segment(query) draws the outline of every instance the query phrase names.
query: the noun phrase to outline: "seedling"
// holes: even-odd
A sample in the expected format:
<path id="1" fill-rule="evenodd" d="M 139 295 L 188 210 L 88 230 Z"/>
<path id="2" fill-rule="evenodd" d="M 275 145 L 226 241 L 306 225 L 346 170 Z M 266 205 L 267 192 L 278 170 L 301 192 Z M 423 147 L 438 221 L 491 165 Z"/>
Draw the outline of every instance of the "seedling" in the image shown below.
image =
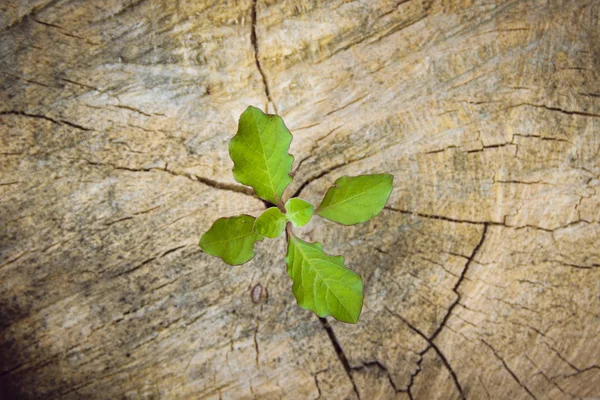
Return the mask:
<path id="1" fill-rule="evenodd" d="M 307 224 L 314 214 L 343 225 L 353 225 L 367 221 L 382 211 L 392 191 L 393 176 L 389 174 L 364 175 L 351 177 L 343 176 L 335 181 L 316 210 L 310 203 L 299 198 L 291 198 L 284 202 L 282 197 L 285 189 L 292 181 L 290 174 L 294 157 L 287 152 L 293 137 L 279 116 L 266 114 L 251 105 L 241 114 L 237 134 L 230 140 L 229 153 L 234 164 L 233 174 L 236 181 L 253 188 L 256 195 L 272 205 L 257 218 L 247 215 L 218 219 L 201 238 L 199 244 L 204 252 L 219 257 L 229 265 L 239 265 L 250 261 L 254 255 L 254 244 L 266 238 L 278 238 L 286 230 L 288 246 L 286 258 L 287 272 L 293 282 L 292 291 L 299 305 L 315 313 L 320 317 L 331 316 L 340 321 L 351 323 L 357 323 L 362 308 L 363 298 L 361 277 L 346 267 L 342 256 L 332 256 L 325 253 L 320 243 L 309 243 L 295 236 L 291 226 L 298 228 Z"/>

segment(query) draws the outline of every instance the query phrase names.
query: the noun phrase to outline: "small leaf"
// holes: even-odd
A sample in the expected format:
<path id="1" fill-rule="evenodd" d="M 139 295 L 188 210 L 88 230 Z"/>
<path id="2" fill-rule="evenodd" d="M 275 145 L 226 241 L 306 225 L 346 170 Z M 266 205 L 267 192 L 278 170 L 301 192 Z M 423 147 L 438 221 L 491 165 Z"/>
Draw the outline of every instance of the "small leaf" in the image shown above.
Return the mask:
<path id="1" fill-rule="evenodd" d="M 309 222 L 312 217 L 314 209 L 313 205 L 309 203 L 304 200 L 297 198 L 292 198 L 287 201 L 285 205 L 286 212 L 285 217 L 296 227 L 300 227 L 305 225 Z"/>
<path id="2" fill-rule="evenodd" d="M 345 225 L 352 225 L 366 221 L 379 214 L 385 205 L 392 191 L 393 175 L 387 174 L 378 174 L 376 175 L 365 175 L 353 177 L 344 176 L 335 181 L 335 185 L 328 190 L 323 200 L 317 209 L 316 214 L 335 222 Z"/>
<path id="3" fill-rule="evenodd" d="M 221 218 L 215 221 L 211 227 L 200 239 L 199 245 L 203 251 L 211 255 L 222 258 L 225 263 L 232 265 L 240 265 L 250 260 L 254 255 L 254 246 L 255 242 L 263 240 L 263 237 L 253 232 L 253 227 L 255 218 L 248 215 L 241 215 L 235 217 L 225 218 Z"/>
<path id="4" fill-rule="evenodd" d="M 361 277 L 343 265 L 343 256 L 331 256 L 324 253 L 320 243 L 308 243 L 292 235 L 289 239 L 288 250 L 286 261 L 288 274 L 293 280 L 292 290 L 299 305 L 304 308 L 314 312 L 321 317 L 330 315 L 341 322 L 356 323 L 360 314 L 363 301 Z"/>
<path id="5" fill-rule="evenodd" d="M 250 106 L 241 114 L 237 133 L 231 140 L 229 146 L 230 156 L 234 163 L 233 172 L 234 178 L 240 183 L 253 187 L 257 196 L 274 204 L 278 203 L 281 199 L 282 193 L 293 179 L 289 176 L 294 158 L 288 152 L 292 138 L 291 134 L 280 117 L 276 115 L 265 114 L 257 108 Z"/>
<path id="6" fill-rule="evenodd" d="M 286 218 L 284 214 L 276 207 L 271 207 L 264 211 L 256 220 L 254 224 L 254 231 L 259 234 L 268 238 L 276 238 L 280 236 L 285 228 Z"/>

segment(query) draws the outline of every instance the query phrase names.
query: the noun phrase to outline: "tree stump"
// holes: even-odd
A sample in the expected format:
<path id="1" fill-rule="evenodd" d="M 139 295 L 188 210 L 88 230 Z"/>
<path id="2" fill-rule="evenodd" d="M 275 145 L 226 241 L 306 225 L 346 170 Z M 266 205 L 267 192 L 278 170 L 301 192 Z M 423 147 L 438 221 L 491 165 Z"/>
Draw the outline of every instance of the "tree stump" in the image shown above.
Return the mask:
<path id="1" fill-rule="evenodd" d="M 0 398 L 21 399 L 250 399 L 580 399 L 600 398 L 600 7 L 598 1 L 523 0 L 287 1 L 121 0 L 9 0 L 0 6 L 0 166 Z M 287 191 L 316 204 L 340 175 L 394 173 L 394 190 L 385 210 L 368 223 L 346 228 L 316 217 L 297 234 L 305 240 L 322 242 L 327 253 L 345 256 L 347 266 L 363 276 L 365 301 L 358 325 L 322 320 L 296 305 L 285 268 L 285 237 L 257 244 L 257 256 L 247 265 L 231 267 L 199 250 L 198 240 L 216 218 L 246 213 L 257 216 L 266 206 L 233 179 L 227 145 L 247 104 L 281 115 L 293 134 L 294 180 Z"/>

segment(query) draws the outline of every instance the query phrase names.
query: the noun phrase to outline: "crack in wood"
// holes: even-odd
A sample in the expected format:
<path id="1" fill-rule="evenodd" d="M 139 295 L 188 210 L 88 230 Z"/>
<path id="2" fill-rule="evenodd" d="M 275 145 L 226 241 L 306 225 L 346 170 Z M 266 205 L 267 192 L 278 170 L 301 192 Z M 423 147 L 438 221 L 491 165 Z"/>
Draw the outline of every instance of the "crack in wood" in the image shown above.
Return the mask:
<path id="1" fill-rule="evenodd" d="M 15 115 L 33 118 L 46 120 L 55 124 L 61 125 L 62 124 L 67 125 L 80 130 L 87 131 L 95 131 L 94 129 L 88 128 L 74 123 L 63 119 L 55 119 L 44 115 L 38 114 L 33 114 L 22 111 L 12 110 L 8 111 L 1 111 L 0 115 Z"/>
<path id="2" fill-rule="evenodd" d="M 459 303 L 461 299 L 461 295 L 458 289 L 465 278 L 469 268 L 474 259 L 485 240 L 489 224 L 484 222 L 481 238 L 468 258 L 465 266 L 452 290 L 456 293 L 457 297 L 455 301 L 449 307 L 441 323 L 431 336 L 427 337 L 424 333 L 415 327 L 399 314 L 395 313 L 386 306 L 385 308 L 389 313 L 403 321 L 408 327 L 428 342 L 428 346 L 419 354 L 421 358 L 418 363 L 418 369 L 411 376 L 407 390 L 410 398 L 412 398 L 411 388 L 417 375 L 421 372 L 421 364 L 423 360 L 423 356 L 429 349 L 433 349 L 448 370 L 463 400 L 467 398 L 455 372 L 448 361 L 434 341 L 445 326 L 453 310 Z"/>
<path id="3" fill-rule="evenodd" d="M 452 290 L 456 293 L 457 297 L 455 301 L 450 306 L 439 327 L 434 332 L 429 339 L 432 343 L 439 334 L 446 324 L 451 314 L 454 309 L 459 303 L 461 299 L 461 295 L 458 289 L 465 278 L 470 266 L 473 261 L 479 250 L 482 246 L 485 240 L 488 230 L 489 224 L 485 224 L 482 233 L 481 238 L 475 247 L 468 259 L 459 278 L 455 284 Z"/>
<path id="4" fill-rule="evenodd" d="M 266 74 L 261 64 L 259 57 L 259 51 L 257 35 L 256 31 L 257 19 L 257 6 L 258 0 L 253 0 L 252 4 L 251 13 L 251 35 L 250 35 L 252 46 L 254 50 L 254 57 L 256 66 L 261 76 L 263 84 L 265 95 L 267 99 L 273 106 L 276 115 L 278 112 L 276 105 L 272 98 Z M 268 107 L 266 107 L 265 112 L 268 112 Z"/>
<path id="5" fill-rule="evenodd" d="M 326 318 L 318 317 L 319 320 L 323 328 L 326 332 L 342 365 L 352 385 L 354 392 L 359 400 L 361 399 L 360 395 L 352 374 L 352 369 L 346 356 L 332 328 Z"/>
<path id="6" fill-rule="evenodd" d="M 585 112 L 574 110 L 567 110 L 557 107 L 549 106 L 542 104 L 524 103 L 520 103 L 515 105 L 510 106 L 509 108 L 514 108 L 526 106 L 545 109 L 549 111 L 553 111 L 558 112 L 562 114 L 569 115 L 586 116 L 584 117 L 600 118 L 600 114 Z"/>
<path id="7" fill-rule="evenodd" d="M 233 184 L 217 181 L 209 178 L 203 177 L 193 174 L 175 171 L 165 168 L 152 167 L 148 168 L 137 168 L 121 166 L 115 164 L 98 162 L 83 159 L 88 165 L 109 167 L 116 170 L 123 170 L 133 172 L 151 172 L 155 171 L 168 173 L 174 176 L 180 176 L 216 189 L 230 191 L 246 195 L 263 202 L 267 208 L 268 207 L 273 206 L 269 203 L 256 197 L 252 188 L 240 185 Z"/>
<path id="8" fill-rule="evenodd" d="M 418 364 L 418 369 L 415 373 L 411 375 L 411 379 L 407 389 L 409 393 L 415 378 L 421 370 L 421 364 L 424 355 L 428 350 L 433 349 L 436 353 L 450 374 L 456 387 L 460 394 L 462 399 L 465 400 L 466 398 L 464 391 L 458 379 L 457 375 L 453 369 L 445 356 L 434 342 L 429 338 L 420 330 L 414 326 L 399 314 L 395 313 L 386 306 L 385 309 L 392 315 L 398 318 L 402 321 L 414 332 L 423 338 L 429 345 L 418 355 L 421 357 Z"/>
<path id="9" fill-rule="evenodd" d="M 451 222 L 468 224 L 479 225 L 500 225 L 505 226 L 505 224 L 500 222 L 492 221 L 482 221 L 468 220 L 449 217 L 441 215 L 437 215 L 425 213 L 416 212 L 407 210 L 399 209 L 389 206 L 385 206 L 384 209 L 400 213 L 405 214 L 416 216 L 424 218 L 441 220 Z"/>
<path id="10" fill-rule="evenodd" d="M 260 370 L 260 366 L 259 361 L 260 354 L 259 345 L 257 339 L 258 331 L 260 327 L 260 320 L 262 312 L 263 306 L 261 305 L 258 317 L 256 319 L 256 324 L 253 335 L 253 339 L 255 350 L 255 360 L 256 368 Z"/>
<path id="11" fill-rule="evenodd" d="M 528 224 L 524 225 L 510 225 L 504 222 L 492 221 L 484 221 L 468 220 L 450 217 L 407 210 L 399 209 L 389 206 L 385 206 L 384 209 L 391 211 L 414 216 L 431 219 L 440 220 L 457 223 L 488 226 L 499 226 L 516 230 L 527 229 L 531 229 L 538 230 L 550 233 L 553 233 L 559 230 L 564 229 L 577 224 L 590 224 L 590 221 L 582 220 L 578 220 L 572 221 L 564 225 L 553 228 L 545 228 L 540 226 Z M 464 256 L 457 254 L 454 255 L 465 257 Z M 570 266 L 577 267 L 576 265 L 568 265 Z"/>
<path id="12" fill-rule="evenodd" d="M 377 360 L 372 361 L 363 362 L 361 366 L 355 367 L 351 367 L 351 370 L 355 371 L 359 371 L 363 369 L 371 367 L 375 367 L 379 369 L 385 373 L 388 379 L 390 385 L 396 393 L 406 393 L 410 395 L 407 390 L 397 388 L 397 387 L 392 378 L 391 374 L 387 368 L 387 367 Z"/>
<path id="13" fill-rule="evenodd" d="M 301 184 L 299 188 L 291 195 L 291 198 L 295 197 L 299 197 L 303 190 L 311 183 L 327 175 L 336 170 L 349 165 L 356 162 L 369 158 L 373 156 L 373 154 L 370 154 L 347 161 L 333 165 L 333 166 L 322 171 L 313 177 L 309 178 Z"/>
<path id="14" fill-rule="evenodd" d="M 524 385 L 514 372 L 510 369 L 505 361 L 489 343 L 482 339 L 480 339 L 482 343 L 488 347 L 493 353 L 496 358 L 500 361 L 506 370 L 519 385 L 520 386 L 535 400 L 537 400 L 536 396 L 532 393 L 530 389 L 525 385 Z"/>

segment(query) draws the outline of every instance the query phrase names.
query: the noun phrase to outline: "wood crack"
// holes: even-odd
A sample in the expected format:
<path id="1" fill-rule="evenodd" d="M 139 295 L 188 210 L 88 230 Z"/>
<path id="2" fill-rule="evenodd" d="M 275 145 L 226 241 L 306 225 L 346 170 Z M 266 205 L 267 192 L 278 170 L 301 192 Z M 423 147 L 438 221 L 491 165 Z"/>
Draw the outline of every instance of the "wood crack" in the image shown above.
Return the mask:
<path id="1" fill-rule="evenodd" d="M 418 364 L 418 369 L 415 373 L 411 375 L 411 379 L 407 389 L 409 393 L 415 378 L 421 370 L 421 363 L 424 355 L 428 350 L 433 349 L 436 353 L 450 374 L 458 391 L 462 399 L 465 400 L 466 398 L 464 391 L 458 380 L 457 375 L 444 355 L 438 347 L 433 341 L 434 335 L 431 340 L 421 331 L 415 327 L 399 314 L 395 313 L 386 306 L 385 309 L 392 315 L 400 319 L 414 332 L 423 338 L 429 345 L 418 355 L 421 357 Z M 412 399 L 412 392 L 411 397 Z"/>
<path id="2" fill-rule="evenodd" d="M 151 257 L 134 267 L 130 269 L 117 274 L 112 277 L 115 278 L 125 275 L 130 274 L 148 264 L 153 261 L 157 259 L 157 257 Z"/>
<path id="3" fill-rule="evenodd" d="M 62 124 L 70 126 L 74 128 L 79 129 L 85 131 L 95 131 L 94 129 L 88 128 L 66 120 L 60 119 L 55 119 L 44 115 L 38 114 L 32 114 L 21 111 L 12 110 L 8 111 L 0 111 L 0 115 L 15 115 L 46 120 L 55 124 L 61 125 Z"/>
<path id="4" fill-rule="evenodd" d="M 421 364 L 423 360 L 423 356 L 429 349 L 433 349 L 448 370 L 463 400 L 466 399 L 464 391 L 458 380 L 458 377 L 448 361 L 434 341 L 445 326 L 453 310 L 459 303 L 461 299 L 461 295 L 458 289 L 465 278 L 470 266 L 483 244 L 485 240 L 489 223 L 483 223 L 484 227 L 482 233 L 481 238 L 475 247 L 470 256 L 466 257 L 467 261 L 459 278 L 452 289 L 456 293 L 457 297 L 455 301 L 450 306 L 441 323 L 429 338 L 422 332 L 411 324 L 399 314 L 395 313 L 386 306 L 385 308 L 389 313 L 403 321 L 408 327 L 428 342 L 428 346 L 419 354 L 421 358 L 418 363 L 418 369 L 411 376 L 407 390 L 410 398 L 412 399 L 411 389 L 414 382 L 414 378 L 421 372 Z"/>
<path id="5" fill-rule="evenodd" d="M 346 356 L 333 330 L 326 319 L 321 317 L 318 317 L 321 324 L 323 328 L 326 332 L 342 365 L 352 385 L 354 391 L 358 399 L 360 400 L 361 398 L 357 387 L 352 374 L 352 369 Z"/>
<path id="6" fill-rule="evenodd" d="M 356 162 L 361 161 L 370 157 L 374 155 L 366 155 L 355 159 L 340 163 L 336 164 L 328 169 L 324 170 L 315 176 L 310 178 L 303 182 L 300 186 L 290 197 L 299 197 L 302 192 L 309 184 L 338 169 Z"/>
<path id="7" fill-rule="evenodd" d="M 81 40 L 89 44 L 94 45 L 100 45 L 99 43 L 93 42 L 88 39 L 85 38 L 74 34 L 69 32 L 64 28 L 58 25 L 42 21 L 32 17 L 30 19 L 37 23 L 45 26 L 54 28 L 59 30 L 61 34 L 70 37 Z"/>
<path id="8" fill-rule="evenodd" d="M 260 326 L 260 324 L 263 306 L 261 305 L 258 317 L 256 319 L 256 324 L 254 329 L 253 338 L 254 345 L 255 349 L 255 361 L 256 367 L 259 371 L 260 369 L 260 351 L 258 342 L 257 337 Z"/>
<path id="9" fill-rule="evenodd" d="M 158 114 L 154 113 L 150 114 L 139 109 L 130 106 L 124 105 L 122 105 L 118 104 L 120 105 L 116 105 L 112 106 L 114 107 L 127 110 L 132 111 L 147 117 L 151 117 L 154 115 L 164 116 L 164 114 Z"/>
<path id="10" fill-rule="evenodd" d="M 66 82 L 76 85 L 81 87 L 90 89 L 96 91 L 101 92 L 101 90 L 95 87 L 88 85 L 72 80 L 65 78 L 57 78 L 59 79 Z"/>
<path id="11" fill-rule="evenodd" d="M 567 110 L 557 107 L 548 106 L 543 104 L 525 103 L 519 103 L 508 108 L 514 108 L 519 107 L 526 106 L 545 109 L 551 111 L 555 111 L 563 114 L 570 115 L 575 115 L 596 118 L 600 118 L 600 114 L 585 112 L 573 110 Z"/>
<path id="12" fill-rule="evenodd" d="M 461 295 L 458 289 L 462 283 L 465 278 L 470 266 L 474 260 L 474 256 L 475 257 L 482 246 L 485 240 L 487 233 L 489 225 L 485 223 L 480 240 L 475 247 L 468 259 L 459 278 L 452 289 L 456 293 L 457 297 L 455 301 L 450 306 L 440 325 L 432 335 L 429 339 L 432 343 L 445 326 L 453 310 L 459 303 L 461 299 Z"/>
<path id="13" fill-rule="evenodd" d="M 255 196 L 252 188 L 244 186 L 222 182 L 192 174 L 170 170 L 171 169 L 153 167 L 147 168 L 136 168 L 121 166 L 109 163 L 104 163 L 96 162 L 85 159 L 83 159 L 88 165 L 109 167 L 116 170 L 121 170 L 133 172 L 151 172 L 155 171 L 168 173 L 174 176 L 180 176 L 216 189 L 234 192 L 246 195 L 262 201 Z"/>
<path id="14" fill-rule="evenodd" d="M 181 245 L 167 250 L 160 255 L 161 258 L 166 256 L 166 255 L 170 254 L 187 246 L 188 245 Z"/>
<path id="15" fill-rule="evenodd" d="M 258 0 L 253 0 L 252 4 L 251 13 L 251 36 L 250 34 L 251 41 L 254 51 L 254 57 L 256 66 L 261 76 L 263 84 L 265 94 L 267 99 L 273 106 L 275 112 L 277 115 L 278 111 L 276 105 L 272 98 L 266 74 L 261 64 L 259 57 L 259 51 L 257 35 L 256 31 L 257 19 L 257 6 Z M 268 112 L 268 104 L 265 108 L 265 112 Z"/>
<path id="16" fill-rule="evenodd" d="M 300 186 L 291 196 L 291 198 L 299 197 L 302 192 L 308 185 L 314 181 L 319 179 L 335 170 L 347 165 L 347 163 L 343 162 L 345 163 L 340 163 L 333 166 L 321 172 L 315 176 L 310 178 L 303 182 Z"/>
<path id="17" fill-rule="evenodd" d="M 28 79 L 15 75 L 0 71 L 0 73 L 1 73 L 14 79 L 20 80 L 20 81 L 33 84 L 52 89 L 63 89 L 60 87 L 51 85 L 34 80 L 30 79 Z"/>
<path id="18" fill-rule="evenodd" d="M 337 112 L 342 110 L 350 106 L 351 105 L 356 103 L 362 100 L 367 97 L 370 94 L 366 94 L 355 99 L 325 114 L 324 117 L 326 117 Z M 337 129 L 336 127 L 334 130 Z"/>
<path id="19" fill-rule="evenodd" d="M 407 210 L 397 209 L 390 206 L 385 206 L 384 209 L 405 214 L 416 216 L 424 218 L 441 220 L 450 222 L 467 224 L 480 225 L 494 225 L 507 226 L 503 223 L 494 221 L 481 221 L 461 219 L 431 214 L 416 212 Z"/>
<path id="20" fill-rule="evenodd" d="M 457 223 L 490 226 L 499 226 L 519 230 L 528 228 L 542 231 L 550 233 L 553 233 L 557 231 L 580 223 L 588 224 L 591 222 L 584 220 L 577 220 L 555 228 L 546 228 L 539 226 L 527 224 L 525 225 L 509 225 L 504 222 L 492 221 L 484 221 L 470 220 L 448 217 L 447 216 L 423 213 L 407 210 L 399 209 L 389 206 L 385 206 L 384 209 L 395 212 L 416 216 L 418 217 L 445 221 Z M 537 182 L 515 182 L 509 182 L 511 183 L 534 184 Z M 562 264 L 565 265 L 576 267 L 576 265 Z"/>
<path id="21" fill-rule="evenodd" d="M 322 392 L 319 383 L 318 379 L 318 375 L 327 371 L 328 371 L 328 369 L 324 369 L 316 372 L 313 377 L 315 382 L 315 386 L 316 386 L 318 393 L 318 397 L 314 400 L 317 400 L 321 398 L 322 396 Z"/>
<path id="22" fill-rule="evenodd" d="M 482 339 L 480 339 L 482 343 L 488 347 L 493 353 L 496 358 L 500 361 L 506 370 L 513 378 L 534 400 L 538 400 L 537 399 L 527 386 L 524 385 L 514 372 L 510 369 L 505 361 L 496 351 L 489 343 Z"/>
<path id="23" fill-rule="evenodd" d="M 361 366 L 355 367 L 351 367 L 351 370 L 355 371 L 359 371 L 363 369 L 371 367 L 375 367 L 379 369 L 385 373 L 388 379 L 390 385 L 396 393 L 405 393 L 409 394 L 409 398 L 411 396 L 408 390 L 402 389 L 397 388 L 387 367 L 377 360 L 372 361 L 363 362 Z M 419 360 L 419 364 L 420 362 L 422 360 Z"/>

